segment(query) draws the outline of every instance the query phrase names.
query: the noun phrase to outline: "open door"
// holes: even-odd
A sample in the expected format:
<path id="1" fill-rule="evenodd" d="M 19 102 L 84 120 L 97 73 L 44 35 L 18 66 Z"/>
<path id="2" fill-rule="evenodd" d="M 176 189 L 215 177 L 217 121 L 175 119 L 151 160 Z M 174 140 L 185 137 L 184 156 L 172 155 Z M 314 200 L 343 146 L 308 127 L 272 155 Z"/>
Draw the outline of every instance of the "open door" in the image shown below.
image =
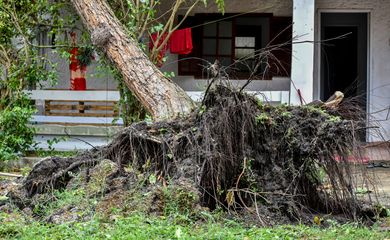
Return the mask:
<path id="1" fill-rule="evenodd" d="M 368 33 L 368 13 L 321 13 L 321 39 L 322 43 L 321 58 L 321 99 L 325 100 L 331 96 L 335 91 L 342 91 L 346 97 L 357 97 L 361 106 L 365 111 L 367 103 L 367 75 Z"/>

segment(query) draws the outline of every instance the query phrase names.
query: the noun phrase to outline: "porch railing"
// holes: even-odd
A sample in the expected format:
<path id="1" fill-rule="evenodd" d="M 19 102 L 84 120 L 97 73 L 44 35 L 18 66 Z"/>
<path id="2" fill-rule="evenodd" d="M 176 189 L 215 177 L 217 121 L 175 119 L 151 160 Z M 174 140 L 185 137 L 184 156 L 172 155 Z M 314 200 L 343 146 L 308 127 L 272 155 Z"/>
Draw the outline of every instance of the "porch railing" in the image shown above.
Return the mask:
<path id="1" fill-rule="evenodd" d="M 30 91 L 26 91 L 35 102 L 39 112 L 33 116 L 32 123 L 41 124 L 55 124 L 84 125 L 88 124 L 95 125 L 122 125 L 123 123 L 122 119 L 118 117 L 118 112 L 112 109 L 113 107 L 112 103 L 117 103 L 120 99 L 119 91 L 109 91 L 93 90 L 81 91 L 59 90 L 32 90 Z M 289 103 L 289 91 L 261 91 L 257 92 L 253 91 L 246 92 L 254 95 L 259 99 L 273 103 Z M 204 92 L 200 91 L 186 91 L 194 101 L 199 101 L 203 98 Z M 55 105 L 49 105 L 53 103 Z"/>

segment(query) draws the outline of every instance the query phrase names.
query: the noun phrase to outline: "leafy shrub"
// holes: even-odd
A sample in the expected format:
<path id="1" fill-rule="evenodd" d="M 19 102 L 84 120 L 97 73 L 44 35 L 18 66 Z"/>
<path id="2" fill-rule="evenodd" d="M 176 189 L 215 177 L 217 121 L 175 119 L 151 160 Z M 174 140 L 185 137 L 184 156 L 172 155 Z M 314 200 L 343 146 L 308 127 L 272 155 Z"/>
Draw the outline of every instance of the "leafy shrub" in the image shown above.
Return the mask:
<path id="1" fill-rule="evenodd" d="M 0 160 L 13 160 L 19 155 L 30 149 L 30 148 L 34 143 L 33 136 L 34 138 L 35 129 L 28 126 L 28 122 L 35 110 L 32 106 L 22 107 L 18 106 L 14 106 L 3 110 L 0 114 Z"/>

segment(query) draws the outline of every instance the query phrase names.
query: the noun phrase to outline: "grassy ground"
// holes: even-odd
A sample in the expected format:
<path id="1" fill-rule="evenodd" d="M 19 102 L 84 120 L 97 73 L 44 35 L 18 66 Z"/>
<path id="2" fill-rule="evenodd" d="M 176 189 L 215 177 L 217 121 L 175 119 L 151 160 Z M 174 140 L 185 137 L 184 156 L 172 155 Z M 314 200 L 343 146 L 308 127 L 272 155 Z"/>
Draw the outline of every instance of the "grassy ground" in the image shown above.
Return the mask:
<path id="1" fill-rule="evenodd" d="M 195 218 L 192 209 L 181 210 L 180 206 L 173 197 L 161 215 L 147 215 L 138 210 L 127 212 L 123 204 L 118 204 L 99 213 L 99 197 L 92 198 L 88 196 L 84 189 L 79 188 L 74 190 L 62 191 L 54 191 L 52 196 L 55 201 L 40 201 L 31 212 L 14 209 L 0 212 L 0 239 L 136 239 L 239 239 L 243 240 L 256 239 L 373 239 L 390 239 L 390 232 L 382 231 L 378 226 L 370 228 L 361 227 L 356 224 L 349 224 L 339 225 L 335 221 L 327 220 L 328 228 L 314 225 L 310 226 L 302 225 L 270 227 L 264 228 L 245 225 L 231 219 L 227 219 L 222 211 L 211 213 L 207 211 L 198 212 Z M 60 224 L 48 223 L 48 219 L 61 209 L 65 209 L 71 215 L 76 215 L 77 219 L 70 222 L 60 220 Z M 73 206 L 77 206 L 76 213 L 69 210 Z M 390 220 L 380 225 L 390 226 Z M 169 196 L 173 196 L 173 192 L 168 192 Z M 31 214 L 37 216 L 32 219 Z"/>
<path id="2" fill-rule="evenodd" d="M 355 240 L 362 239 L 390 239 L 390 231 L 383 231 L 383 226 L 390 226 L 390 219 L 384 221 L 379 225 L 371 228 L 359 226 L 353 223 L 340 225 L 330 220 L 324 220 L 331 227 L 299 225 L 287 225 L 263 228 L 248 225 L 227 218 L 223 212 L 219 211 L 212 213 L 202 210 L 196 211 L 190 207 L 183 208 L 183 206 L 192 206 L 188 203 L 184 203 L 191 197 L 182 192 L 176 193 L 168 189 L 165 193 L 169 198 L 161 214 L 145 214 L 140 210 L 131 209 L 122 201 L 106 207 L 99 205 L 101 198 L 89 187 L 63 191 L 53 191 L 50 195 L 54 201 L 39 200 L 35 207 L 28 212 L 13 208 L 7 211 L 0 211 L 0 239 L 142 239 L 239 239 L 243 240 L 256 239 L 351 239 Z M 47 223 L 49 218 L 62 210 L 68 211 L 70 215 L 76 215 L 76 218 L 70 217 L 70 222 L 59 220 L 60 224 Z M 149 204 L 146 200 L 144 195 L 139 195 L 134 203 L 142 210 L 142 204 Z M 77 207 L 75 212 L 71 212 L 72 207 Z M 30 217 L 33 213 L 35 218 Z"/>
<path id="3" fill-rule="evenodd" d="M 54 225 L 37 222 L 23 222 L 16 220 L 5 220 L 3 215 L 2 223 L 0 226 L 0 238 L 3 239 L 246 239 L 355 239 L 383 239 L 390 238 L 390 232 L 382 232 L 375 228 L 371 229 L 358 227 L 354 225 L 347 225 L 335 226 L 328 228 L 314 227 L 310 227 L 302 225 L 292 226 L 281 226 L 273 228 L 263 228 L 251 227 L 247 228 L 233 221 L 226 221 L 218 223 L 211 220 L 203 223 L 178 224 L 168 218 L 146 217 L 141 214 L 134 214 L 130 216 L 117 219 L 113 221 L 106 221 L 96 218 L 84 223 L 71 223 Z"/>

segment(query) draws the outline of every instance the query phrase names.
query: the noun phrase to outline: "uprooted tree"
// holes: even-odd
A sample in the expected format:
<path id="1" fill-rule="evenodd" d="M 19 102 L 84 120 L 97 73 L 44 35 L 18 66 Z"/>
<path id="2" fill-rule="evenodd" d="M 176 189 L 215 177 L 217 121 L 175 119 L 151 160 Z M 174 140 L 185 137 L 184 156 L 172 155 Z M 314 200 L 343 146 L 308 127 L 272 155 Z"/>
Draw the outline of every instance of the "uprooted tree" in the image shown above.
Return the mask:
<path id="1" fill-rule="evenodd" d="M 65 158 L 52 157 L 43 160 L 36 164 L 19 189 L 9 194 L 10 198 L 21 208 L 34 207 L 44 199 L 49 198 L 53 189 L 62 189 L 87 188 L 90 197 L 101 196 L 99 206 L 116 207 L 116 202 L 127 202 L 121 207 L 125 209 L 146 203 L 134 203 L 134 194 L 145 193 L 143 201 L 147 202 L 146 211 L 161 213 L 172 197 L 179 197 L 180 209 L 197 209 L 201 206 L 211 209 L 221 208 L 257 219 L 259 224 L 264 225 L 292 222 L 302 220 L 306 222 L 312 219 L 312 214 L 340 214 L 350 219 L 359 219 L 366 215 L 375 216 L 375 212 L 365 207 L 355 194 L 356 186 L 352 173 L 353 167 L 348 162 L 348 157 L 356 145 L 355 133 L 360 120 L 342 118 L 344 112 L 348 112 L 350 106 L 347 101 L 334 106 L 335 102 L 317 105 L 299 106 L 273 106 L 260 102 L 247 94 L 233 91 L 225 87 L 218 86 L 206 95 L 203 107 L 185 117 L 171 121 L 161 121 L 153 124 L 137 123 L 125 129 L 113 139 L 109 145 L 84 152 L 75 157 Z M 179 194 L 174 196 L 163 195 L 166 187 Z"/>

